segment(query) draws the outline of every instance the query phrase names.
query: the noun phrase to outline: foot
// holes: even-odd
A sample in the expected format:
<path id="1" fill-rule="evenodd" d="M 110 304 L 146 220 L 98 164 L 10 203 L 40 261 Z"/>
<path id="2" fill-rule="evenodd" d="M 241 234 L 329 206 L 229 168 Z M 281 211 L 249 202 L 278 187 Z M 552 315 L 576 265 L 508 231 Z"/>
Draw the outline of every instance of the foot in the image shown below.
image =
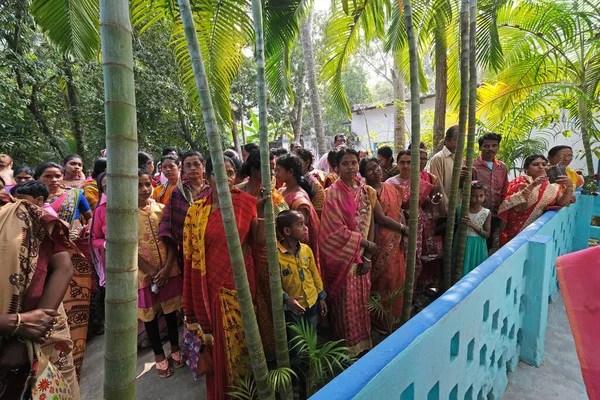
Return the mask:
<path id="1" fill-rule="evenodd" d="M 167 378 L 173 375 L 173 369 L 170 367 L 169 362 L 166 358 L 161 361 L 156 363 L 156 369 L 157 373 L 160 378 Z"/>
<path id="2" fill-rule="evenodd" d="M 180 350 L 175 352 L 171 352 L 168 358 L 171 362 L 174 368 L 178 369 L 183 367 L 184 365 L 185 367 L 185 362 L 182 358 Z"/>

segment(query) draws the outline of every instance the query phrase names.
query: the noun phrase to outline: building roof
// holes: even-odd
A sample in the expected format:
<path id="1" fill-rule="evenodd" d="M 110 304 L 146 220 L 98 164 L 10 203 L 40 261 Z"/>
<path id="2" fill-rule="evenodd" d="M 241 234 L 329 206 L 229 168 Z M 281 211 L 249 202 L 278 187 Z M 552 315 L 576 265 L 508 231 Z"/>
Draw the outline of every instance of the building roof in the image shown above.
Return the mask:
<path id="1" fill-rule="evenodd" d="M 366 110 L 370 110 L 380 108 L 385 108 L 391 106 L 393 106 L 394 102 L 389 102 L 387 103 L 361 104 L 355 104 L 351 105 L 351 112 L 359 114 Z M 430 95 L 421 96 L 420 101 L 421 105 L 427 99 L 435 97 L 435 94 L 428 94 Z M 409 104 L 410 98 L 404 101 Z"/>

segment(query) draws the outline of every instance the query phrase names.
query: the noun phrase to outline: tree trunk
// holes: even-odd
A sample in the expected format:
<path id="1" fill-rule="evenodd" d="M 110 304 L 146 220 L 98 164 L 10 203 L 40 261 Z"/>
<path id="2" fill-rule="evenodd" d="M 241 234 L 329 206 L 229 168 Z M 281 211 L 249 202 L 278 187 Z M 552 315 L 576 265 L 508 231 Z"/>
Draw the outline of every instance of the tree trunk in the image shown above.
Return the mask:
<path id="1" fill-rule="evenodd" d="M 281 294 L 282 293 L 281 274 L 278 257 L 277 238 L 275 228 L 275 222 L 272 198 L 270 155 L 269 148 L 267 109 L 267 94 L 265 72 L 263 17 L 261 0 L 252 0 L 252 11 L 255 30 L 256 46 L 257 78 L 259 118 L 259 134 L 262 184 L 269 195 L 264 207 L 264 211 L 266 234 L 266 246 L 268 262 L 271 297 L 276 349 L 276 357 L 278 368 L 290 368 L 289 351 L 286 330 L 286 325 Z M 291 400 L 293 396 L 291 385 L 279 391 L 281 398 Z"/>
<path id="2" fill-rule="evenodd" d="M 447 101 L 447 47 L 445 27 L 443 21 L 437 21 L 435 32 L 435 72 L 436 76 L 435 81 L 435 101 L 434 112 L 433 135 L 433 152 L 434 154 L 442 150 L 444 138 Z"/>
<path id="3" fill-rule="evenodd" d="M 585 155 L 588 172 L 588 176 L 594 176 L 594 170 L 593 159 L 588 128 L 588 105 L 587 98 L 579 97 L 578 102 L 578 111 L 580 123 L 581 136 L 584 148 Z M 582 88 L 583 93 L 586 93 L 586 87 Z"/>
<path id="4" fill-rule="evenodd" d="M 469 10 L 469 0 L 462 0 L 460 16 L 461 36 L 460 74 L 461 80 L 458 136 L 454 162 L 447 218 L 446 229 L 444 244 L 444 261 L 442 275 L 442 286 L 443 290 L 449 289 L 452 283 L 453 246 L 456 211 L 459 198 L 459 192 L 460 176 L 462 165 L 462 159 L 465 142 L 465 134 L 469 101 Z"/>
<path id="5" fill-rule="evenodd" d="M 63 58 L 63 72 L 65 73 L 69 108 L 68 110 L 71 122 L 71 126 L 76 143 L 77 154 L 82 157 L 82 161 L 85 166 L 85 144 L 84 131 L 82 126 L 76 90 L 73 80 L 73 75 L 69 62 Z"/>
<path id="6" fill-rule="evenodd" d="M 477 66 L 476 57 L 476 29 L 477 7 L 477 0 L 470 0 L 470 26 L 469 37 L 470 41 L 469 48 L 470 53 L 469 72 L 470 85 L 469 90 L 468 129 L 467 142 L 466 165 L 468 175 L 462 188 L 461 219 L 469 217 L 469 208 L 471 188 L 471 178 L 475 139 L 476 125 Z M 467 229 L 467 224 L 459 224 L 456 257 L 453 274 L 453 281 L 456 282 L 462 278 Z"/>
<path id="7" fill-rule="evenodd" d="M 405 107 L 404 80 L 400 72 L 400 68 L 395 57 L 394 58 L 394 66 L 392 70 L 392 74 L 394 95 L 394 150 L 396 153 L 405 148 L 406 134 Z"/>
<path id="8" fill-rule="evenodd" d="M 232 114 L 232 136 L 235 150 L 238 154 L 241 158 L 242 157 L 241 144 L 238 131 L 237 122 L 233 116 L 233 111 Z"/>
<path id="9" fill-rule="evenodd" d="M 302 118 L 304 103 L 303 96 L 299 93 L 295 93 L 294 99 L 294 103 L 293 108 L 291 112 L 291 119 L 293 131 L 293 141 L 298 143 L 301 139 L 302 135 Z"/>
<path id="10" fill-rule="evenodd" d="M 138 182 L 137 169 L 137 154 L 138 150 L 134 76 L 133 70 L 132 33 L 129 15 L 129 2 L 125 0 L 100 0 L 100 28 L 105 100 L 106 137 L 108 161 L 108 200 L 107 205 L 106 308 L 104 382 L 104 399 L 135 399 L 135 391 L 137 352 L 137 292 L 138 288 L 137 247 L 137 222 L 138 216 L 136 187 Z"/>
<path id="11" fill-rule="evenodd" d="M 317 142 L 317 149 L 320 156 L 327 152 L 327 145 L 325 137 L 324 128 L 321 113 L 321 105 L 318 90 L 312 39 L 312 23 L 314 11 L 312 9 L 301 27 L 301 35 L 305 65 L 305 70 L 308 82 L 309 91 L 313 121 L 313 126 L 315 130 Z"/>
<path id="12" fill-rule="evenodd" d="M 199 46 L 194 22 L 189 0 L 178 0 L 181 15 L 193 69 L 196 85 L 201 103 L 203 117 L 217 184 L 217 189 L 234 279 L 245 335 L 249 351 L 249 355 L 258 393 L 261 399 L 272 399 L 273 395 L 269 392 L 268 381 L 268 370 L 259 333 L 240 242 L 225 168 L 221 142 L 210 90 L 202 57 Z"/>
<path id="13" fill-rule="evenodd" d="M 412 9 L 411 0 L 403 0 L 404 13 L 410 61 L 410 82 L 411 104 L 411 143 L 414 144 L 411 149 L 411 177 L 409 223 L 409 239 L 408 243 L 406 279 L 404 295 L 404 301 L 402 313 L 402 323 L 407 322 L 411 318 L 415 273 L 417 238 L 418 226 L 420 169 L 420 151 L 419 147 L 420 139 L 420 97 L 418 67 L 418 55 L 412 17 Z"/>

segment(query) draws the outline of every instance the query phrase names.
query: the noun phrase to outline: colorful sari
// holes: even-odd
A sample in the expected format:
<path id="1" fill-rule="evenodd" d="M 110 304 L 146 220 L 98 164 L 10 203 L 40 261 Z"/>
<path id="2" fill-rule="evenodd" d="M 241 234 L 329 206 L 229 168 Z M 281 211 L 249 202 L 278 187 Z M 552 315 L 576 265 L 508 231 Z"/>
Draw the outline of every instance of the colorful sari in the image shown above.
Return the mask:
<path id="1" fill-rule="evenodd" d="M 423 225 L 422 244 L 421 257 L 422 269 L 418 283 L 420 287 L 436 286 L 441 278 L 442 261 L 443 253 L 443 239 L 441 235 L 436 235 L 437 221 L 440 215 L 437 207 L 430 203 L 422 205 L 420 213 L 422 215 L 420 220 Z M 434 186 L 438 183 L 438 178 L 434 175 L 422 169 L 421 174 L 421 185 L 426 182 Z"/>
<path id="2" fill-rule="evenodd" d="M 312 192 L 312 196 L 311 201 L 314 208 L 317 213 L 317 217 L 321 218 L 323 205 L 326 197 L 325 190 L 322 184 L 313 174 L 307 173 L 305 177 L 311 186 Z"/>
<path id="3" fill-rule="evenodd" d="M 159 288 L 157 295 L 151 290 L 152 278 L 140 269 L 138 271 L 138 319 L 144 322 L 149 322 L 155 319 L 157 313 L 161 308 L 164 314 L 169 314 L 182 308 L 182 287 L 183 283 L 180 270 L 175 259 L 174 264 L 170 266 L 170 272 L 168 282 Z M 164 205 L 152 201 L 148 210 L 138 210 L 138 255 L 151 266 L 155 272 L 164 267 L 169 268 L 163 264 L 167 261 L 167 246 L 158 236 L 158 232 Z"/>
<path id="4" fill-rule="evenodd" d="M 86 182 L 86 178 L 84 173 L 80 171 L 80 177 L 77 179 L 71 180 L 63 179 L 63 185 L 68 188 L 79 189 L 77 188 L 82 188 L 82 185 Z"/>
<path id="5" fill-rule="evenodd" d="M 240 307 L 238 302 L 222 217 L 220 210 L 211 211 L 212 194 L 191 205 L 185 221 L 184 234 L 184 313 L 187 325 L 200 324 L 203 342 L 212 345 L 212 356 L 215 372 L 206 376 L 207 399 L 223 399 L 237 377 L 251 375 L 248 350 L 242 324 Z M 244 255 L 244 260 L 251 291 L 254 292 L 254 272 L 252 256 L 247 244 L 250 237 L 252 221 L 257 215 L 255 197 L 234 188 L 231 193 L 236 223 Z"/>
<path id="6" fill-rule="evenodd" d="M 322 186 L 324 186 L 327 174 L 323 171 L 318 169 L 313 169 L 309 171 L 308 170 L 307 175 L 313 178 L 318 181 L 321 185 Z"/>
<path id="7" fill-rule="evenodd" d="M 323 185 L 324 189 L 327 189 L 333 185 L 339 178 L 338 174 L 334 172 L 333 172 L 331 173 L 330 173 L 326 176 L 325 181 Z"/>
<path id="8" fill-rule="evenodd" d="M 172 185 L 167 182 L 161 185 L 160 185 L 153 190 L 152 198 L 157 202 L 165 205 L 169 203 L 171 197 L 171 193 L 176 189 L 178 185 Z"/>
<path id="9" fill-rule="evenodd" d="M 26 201 L 16 201 L 0 208 L 0 266 L 0 314 L 24 313 L 36 309 L 43 294 L 50 258 L 57 253 L 68 251 L 70 244 L 68 237 L 68 230 L 59 219 L 48 214 L 38 207 Z M 73 399 L 79 399 L 79 389 L 73 359 L 73 346 L 62 303 L 57 310 L 60 314 L 59 321 L 60 325 L 53 331 L 49 339 L 41 346 L 41 350 L 48 360 L 58 368 L 70 386 Z M 0 398 L 20 398 L 28 372 L 19 370 L 15 375 L 10 370 L 4 371 L 0 370 Z M 0 335 L 0 348 L 11 336 Z"/>
<path id="10" fill-rule="evenodd" d="M 89 177 L 79 188 L 82 189 L 85 196 L 92 211 L 97 207 L 99 200 L 99 194 L 98 185 L 96 180 Z"/>
<path id="11" fill-rule="evenodd" d="M 367 239 L 373 218 L 373 210 L 377 201 L 377 194 L 374 189 L 361 183 L 353 193 L 343 180 L 338 180 L 329 189 L 323 210 L 323 217 L 320 234 L 321 256 L 324 279 L 329 301 L 335 339 L 344 339 L 344 346 L 349 347 L 349 353 L 354 356 L 372 347 L 370 332 L 370 317 L 367 305 L 371 287 L 370 274 L 357 275 L 357 265 L 363 262 L 361 258 L 362 250 L 360 244 L 361 240 Z"/>
<path id="12" fill-rule="evenodd" d="M 574 170 L 571 168 L 565 165 L 565 169 L 568 177 L 570 178 L 574 185 L 574 189 L 575 189 L 584 185 L 584 181 L 583 177 Z"/>
<path id="13" fill-rule="evenodd" d="M 382 227 L 377 227 L 376 240 L 378 251 L 372 260 L 371 279 L 371 291 L 379 294 L 385 306 L 389 308 L 389 317 L 384 316 L 381 318 L 375 313 L 371 315 L 373 325 L 379 330 L 389 333 L 398 327 L 390 322 L 401 316 L 404 295 L 400 291 L 404 285 L 406 277 L 406 266 L 405 255 L 401 248 L 402 233 Z M 383 182 L 381 190 L 378 194 L 378 198 L 383 209 L 384 214 L 398 222 L 402 222 L 402 203 L 404 195 L 404 187 Z"/>
<path id="14" fill-rule="evenodd" d="M 71 336 L 75 347 L 73 354 L 79 380 L 86 346 L 86 342 L 90 312 L 90 300 L 93 286 L 91 257 L 88 239 L 79 239 L 76 230 L 79 223 L 79 204 L 85 198 L 81 189 L 70 189 L 50 203 L 51 207 L 55 210 L 59 217 L 70 226 L 72 238 L 78 237 L 73 240 L 77 248 L 70 253 L 74 269 L 72 280 L 64 299 L 64 306 L 68 319 Z"/>
<path id="15" fill-rule="evenodd" d="M 553 205 L 562 194 L 563 189 L 561 185 L 557 184 L 551 184 L 547 181 L 533 188 L 530 192 L 523 190 L 522 186 L 527 186 L 533 182 L 533 178 L 529 176 L 519 176 L 509 183 L 505 199 L 501 204 L 498 213 L 498 217 L 507 224 L 500 236 L 500 246 L 506 244 L 526 227 L 542 215 L 546 207 Z"/>
<path id="16" fill-rule="evenodd" d="M 422 269 L 422 265 L 421 256 L 422 254 L 424 229 L 426 217 L 422 206 L 425 200 L 429 197 L 435 186 L 428 181 L 424 180 L 422 174 L 419 184 L 419 212 L 418 227 L 417 244 L 415 268 L 415 281 L 419 276 Z M 399 175 L 388 179 L 385 183 L 391 183 L 404 187 L 403 209 L 407 212 L 410 208 L 410 190 L 411 184 L 410 179 L 404 179 Z M 406 254 L 407 249 L 404 249 Z"/>

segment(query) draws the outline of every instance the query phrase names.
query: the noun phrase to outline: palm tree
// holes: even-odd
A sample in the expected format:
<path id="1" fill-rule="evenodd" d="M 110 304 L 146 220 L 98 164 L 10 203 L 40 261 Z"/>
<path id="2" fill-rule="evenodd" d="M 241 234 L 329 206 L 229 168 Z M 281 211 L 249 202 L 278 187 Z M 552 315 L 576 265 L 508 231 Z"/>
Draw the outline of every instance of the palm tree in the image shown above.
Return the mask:
<path id="1" fill-rule="evenodd" d="M 409 239 L 407 257 L 407 266 L 403 308 L 402 313 L 402 323 L 406 322 L 411 318 L 416 257 L 417 238 L 418 230 L 419 196 L 420 168 L 420 150 L 418 144 L 420 141 L 420 91 L 418 75 L 419 74 L 418 63 L 418 56 L 412 16 L 412 7 L 411 0 L 402 0 L 405 22 L 410 61 L 411 122 L 411 141 L 413 145 L 411 151 L 411 174 L 409 232 Z"/>
<path id="2" fill-rule="evenodd" d="M 227 178 L 219 133 L 205 68 L 196 33 L 193 14 L 188 0 L 178 0 L 181 18 L 184 29 L 198 93 L 201 102 L 204 121 L 217 184 L 217 189 L 233 273 L 237 296 L 239 301 L 240 309 L 253 372 L 259 395 L 261 399 L 273 398 L 268 386 L 268 370 L 262 346 L 252 302 L 243 255 L 240 242 Z"/>
<path id="3" fill-rule="evenodd" d="M 100 5 L 100 26 L 104 80 L 106 132 L 108 167 L 107 238 L 106 271 L 106 306 L 104 392 L 105 399 L 135 399 L 137 339 L 137 229 L 130 229 L 136 226 L 138 217 L 136 192 L 131 189 L 137 186 L 137 135 L 132 43 L 132 31 L 129 19 L 127 0 L 101 0 Z"/>
<path id="4" fill-rule="evenodd" d="M 444 245 L 444 260 L 442 276 L 442 288 L 446 290 L 451 287 L 452 275 L 452 266 L 453 256 L 452 252 L 454 236 L 454 224 L 458 202 L 458 198 L 460 179 L 460 174 L 462 166 L 462 157 L 465 141 L 465 133 L 467 122 L 467 113 L 469 101 L 469 58 L 470 54 L 469 31 L 469 0 L 462 0 L 460 12 L 460 34 L 461 40 L 460 63 L 460 99 L 459 122 L 457 142 L 453 170 L 447 218 L 447 224 Z"/>
<path id="5" fill-rule="evenodd" d="M 254 22 L 256 42 L 256 52 L 258 99 L 260 129 L 259 133 L 260 141 L 262 183 L 269 196 L 264 206 L 267 241 L 267 248 L 272 311 L 275 334 L 277 365 L 281 368 L 290 366 L 285 317 L 281 295 L 282 291 L 280 266 L 279 266 L 274 214 L 271 192 L 271 172 L 269 148 L 269 141 L 267 129 L 268 124 L 267 115 L 267 94 L 265 78 L 264 40 L 263 27 L 263 14 L 261 0 L 252 0 L 252 13 Z M 280 393 L 282 398 L 289 399 L 293 397 L 290 385 Z"/>

